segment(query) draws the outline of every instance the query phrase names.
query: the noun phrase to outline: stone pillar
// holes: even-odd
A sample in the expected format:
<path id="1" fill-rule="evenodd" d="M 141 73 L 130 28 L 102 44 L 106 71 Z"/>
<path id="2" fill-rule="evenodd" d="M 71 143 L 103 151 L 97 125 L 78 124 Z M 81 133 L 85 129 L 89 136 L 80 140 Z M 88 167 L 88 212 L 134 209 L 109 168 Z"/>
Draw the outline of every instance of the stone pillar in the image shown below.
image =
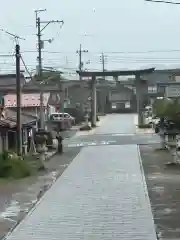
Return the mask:
<path id="1" fill-rule="evenodd" d="M 91 108 L 91 127 L 96 127 L 96 123 L 97 113 L 96 115 L 97 111 L 97 103 L 96 88 L 96 77 L 94 76 L 92 76 L 92 93 Z"/>
<path id="2" fill-rule="evenodd" d="M 118 82 L 118 76 L 113 76 L 113 80 L 117 82 Z"/>
<path id="3" fill-rule="evenodd" d="M 63 83 L 62 83 L 60 87 L 59 85 L 59 89 L 61 89 L 61 93 L 60 106 L 60 112 L 64 113 L 64 109 L 65 95 L 64 88 L 65 90 Z M 63 117 L 62 120 L 61 127 L 63 131 L 65 127 L 64 119 Z"/>
<path id="4" fill-rule="evenodd" d="M 26 129 L 23 129 L 23 152 L 25 156 L 27 154 L 28 142 L 28 129 L 24 128 Z"/>

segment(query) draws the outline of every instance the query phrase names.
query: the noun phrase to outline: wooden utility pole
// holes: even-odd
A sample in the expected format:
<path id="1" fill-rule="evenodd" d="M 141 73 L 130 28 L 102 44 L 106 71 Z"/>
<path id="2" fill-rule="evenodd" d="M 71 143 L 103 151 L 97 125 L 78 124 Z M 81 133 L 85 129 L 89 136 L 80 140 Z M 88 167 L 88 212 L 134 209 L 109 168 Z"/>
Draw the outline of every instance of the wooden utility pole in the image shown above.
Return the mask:
<path id="1" fill-rule="evenodd" d="M 21 114 L 21 84 L 20 67 L 20 57 L 21 59 L 20 52 L 20 47 L 17 43 L 15 50 L 16 54 L 16 86 L 17 108 L 17 153 L 20 157 L 22 154 L 22 131 Z"/>

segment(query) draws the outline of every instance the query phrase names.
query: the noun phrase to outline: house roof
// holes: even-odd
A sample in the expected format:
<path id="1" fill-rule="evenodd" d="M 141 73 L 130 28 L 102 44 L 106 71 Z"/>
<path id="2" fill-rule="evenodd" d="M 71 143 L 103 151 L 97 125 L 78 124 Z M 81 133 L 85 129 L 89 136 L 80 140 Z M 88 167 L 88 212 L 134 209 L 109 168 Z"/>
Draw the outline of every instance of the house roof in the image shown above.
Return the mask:
<path id="1" fill-rule="evenodd" d="M 16 84 L 16 74 L 0 74 L 0 87 L 11 86 L 15 86 Z M 25 84 L 25 78 L 23 74 L 21 74 L 20 77 L 21 84 Z"/>
<path id="2" fill-rule="evenodd" d="M 119 76 L 126 76 L 135 75 L 140 74 L 138 75 L 145 74 L 149 74 L 154 72 L 155 68 L 151 68 L 147 69 L 133 70 L 120 70 L 104 71 L 106 72 L 100 71 L 77 71 L 78 74 L 83 77 L 91 77 L 93 76 L 97 77 L 108 76 L 114 76 L 112 77 Z"/>
<path id="3" fill-rule="evenodd" d="M 12 128 L 16 127 L 16 122 L 10 119 L 0 119 L 0 127 L 5 127 Z"/>
<path id="4" fill-rule="evenodd" d="M 5 109 L 3 114 L 3 118 L 0 119 L 0 127 L 5 127 L 12 128 L 16 127 L 17 123 L 17 112 L 15 110 Z M 21 115 L 21 119 L 22 125 L 27 126 L 25 125 L 30 125 L 36 121 L 37 119 L 36 117 L 32 116 L 31 116 L 27 114 L 22 113 Z"/>
<path id="5" fill-rule="evenodd" d="M 7 119 L 11 119 L 11 120 L 16 122 L 17 120 L 17 114 L 16 110 L 6 109 L 4 110 L 5 114 L 5 118 Z M 22 113 L 21 114 L 21 120 L 22 124 L 26 124 L 31 122 L 36 121 L 37 118 L 34 116 L 28 114 Z"/>
<path id="6" fill-rule="evenodd" d="M 21 105 L 23 107 L 29 107 L 40 106 L 40 95 L 39 93 L 36 93 L 32 94 L 22 94 L 21 101 L 22 102 Z M 4 96 L 4 106 L 7 107 L 14 107 L 18 106 L 16 104 L 17 99 L 16 98 L 16 94 L 8 94 Z M 44 93 L 43 96 L 44 97 L 43 104 L 45 106 L 47 106 L 50 94 L 48 93 Z"/>
<path id="7" fill-rule="evenodd" d="M 159 86 L 163 86 L 176 85 L 180 85 L 180 82 L 163 82 L 165 83 L 161 82 L 160 84 L 160 82 L 156 84 Z"/>

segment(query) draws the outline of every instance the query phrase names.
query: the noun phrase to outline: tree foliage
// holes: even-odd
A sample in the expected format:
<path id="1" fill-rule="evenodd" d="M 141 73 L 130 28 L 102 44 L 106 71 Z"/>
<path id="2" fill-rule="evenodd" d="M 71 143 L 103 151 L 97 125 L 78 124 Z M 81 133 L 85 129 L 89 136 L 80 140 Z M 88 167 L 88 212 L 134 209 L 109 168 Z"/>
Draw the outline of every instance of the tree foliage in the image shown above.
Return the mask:
<path id="1" fill-rule="evenodd" d="M 180 100 L 179 98 L 174 100 L 164 99 L 158 99 L 154 102 L 153 107 L 153 112 L 156 116 L 161 117 L 168 117 L 170 119 L 175 120 L 179 119 L 180 111 Z"/>

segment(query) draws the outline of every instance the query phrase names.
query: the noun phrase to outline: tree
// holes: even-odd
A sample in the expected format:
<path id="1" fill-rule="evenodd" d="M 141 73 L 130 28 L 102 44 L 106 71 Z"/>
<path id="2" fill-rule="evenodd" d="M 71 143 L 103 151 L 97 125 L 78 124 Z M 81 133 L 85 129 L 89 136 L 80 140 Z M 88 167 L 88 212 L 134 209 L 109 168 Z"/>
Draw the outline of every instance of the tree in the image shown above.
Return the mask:
<path id="1" fill-rule="evenodd" d="M 164 117 L 166 116 L 168 107 L 170 103 L 167 99 L 156 99 L 154 103 L 153 104 L 153 109 L 152 107 L 153 111 L 153 114 L 159 117 Z"/>
<path id="2" fill-rule="evenodd" d="M 180 99 L 178 98 L 173 100 L 167 99 L 158 99 L 154 102 L 153 107 L 153 113 L 158 117 L 167 117 L 172 120 L 180 120 L 179 116 L 180 112 Z"/>

